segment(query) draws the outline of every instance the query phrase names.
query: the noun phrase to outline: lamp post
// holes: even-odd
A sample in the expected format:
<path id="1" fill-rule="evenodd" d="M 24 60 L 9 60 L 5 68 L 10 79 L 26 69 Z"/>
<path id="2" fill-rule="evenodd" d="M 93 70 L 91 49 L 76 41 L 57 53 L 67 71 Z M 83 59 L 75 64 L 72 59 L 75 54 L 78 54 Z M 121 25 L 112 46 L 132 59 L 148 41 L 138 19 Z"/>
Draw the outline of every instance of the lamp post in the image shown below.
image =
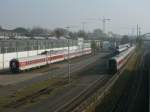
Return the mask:
<path id="1" fill-rule="evenodd" d="M 4 55 L 5 51 L 4 42 L 2 44 L 3 53 L 2 51 L 3 57 L 2 55 L 3 65 L 3 71 L 4 69 L 5 63 L 4 65 L 5 61 L 4 63 L 5 58 L 4 60 L 5 56 Z"/>
<path id="2" fill-rule="evenodd" d="M 85 25 L 88 23 L 86 22 L 82 22 L 82 29 L 84 32 L 85 29 Z"/>
<path id="3" fill-rule="evenodd" d="M 108 18 L 103 17 L 102 21 L 103 25 L 103 31 L 105 34 L 106 26 L 106 22 L 112 20 L 110 19 L 106 19 Z"/>
<path id="4" fill-rule="evenodd" d="M 70 41 L 72 43 L 72 40 L 68 39 L 67 40 L 68 51 L 67 55 L 68 59 L 67 57 L 68 65 L 68 80 L 70 84 L 71 78 L 71 66 L 70 53 Z M 67 32 L 67 36 L 69 36 L 69 29 L 72 28 L 77 27 L 78 26 L 70 25 L 64 28 L 67 29 L 68 33 Z M 72 45 L 73 44 L 71 44 L 71 45 Z"/>
<path id="5" fill-rule="evenodd" d="M 70 41 L 71 40 L 67 39 L 67 43 L 68 49 L 67 55 L 68 69 L 68 80 L 69 84 L 70 82 L 71 77 L 70 79 L 71 76 L 71 67 L 70 63 L 71 65 L 70 58 Z M 69 28 L 70 30 L 71 26 L 66 26 L 68 27 L 64 27 L 69 31 Z M 67 34 L 68 37 L 68 32 Z"/>
<path id="6" fill-rule="evenodd" d="M 70 78 L 71 72 L 70 74 L 71 69 L 70 71 L 71 68 L 70 63 L 70 40 L 69 39 L 67 40 L 68 46 L 68 57 L 67 55 L 68 59 L 67 57 L 68 63 L 68 80 L 70 83 Z"/>

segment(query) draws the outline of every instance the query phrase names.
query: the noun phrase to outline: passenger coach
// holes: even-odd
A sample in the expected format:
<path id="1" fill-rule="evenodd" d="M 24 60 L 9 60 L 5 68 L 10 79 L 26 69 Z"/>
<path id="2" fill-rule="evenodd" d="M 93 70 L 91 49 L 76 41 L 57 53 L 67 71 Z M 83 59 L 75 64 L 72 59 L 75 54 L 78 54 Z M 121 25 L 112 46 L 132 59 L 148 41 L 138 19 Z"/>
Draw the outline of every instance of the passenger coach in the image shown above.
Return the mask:
<path id="1" fill-rule="evenodd" d="M 113 74 L 120 70 L 126 63 L 128 59 L 131 55 L 132 54 L 134 49 L 135 49 L 135 46 L 130 47 L 128 50 L 127 50 L 118 55 L 113 57 L 110 59 L 109 58 L 108 65 L 108 69 L 109 73 Z"/>

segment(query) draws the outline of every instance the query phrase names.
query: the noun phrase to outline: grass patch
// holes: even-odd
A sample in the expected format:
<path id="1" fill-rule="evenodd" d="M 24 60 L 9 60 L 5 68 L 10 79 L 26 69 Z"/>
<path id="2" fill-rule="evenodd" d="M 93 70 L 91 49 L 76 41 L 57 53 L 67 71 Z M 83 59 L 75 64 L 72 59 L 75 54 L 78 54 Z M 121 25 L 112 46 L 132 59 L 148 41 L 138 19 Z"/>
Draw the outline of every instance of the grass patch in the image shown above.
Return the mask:
<path id="1" fill-rule="evenodd" d="M 40 99 L 44 99 L 50 95 L 51 95 L 52 92 L 58 88 L 65 87 L 63 86 L 68 84 L 68 81 L 66 79 L 62 78 L 53 78 L 55 79 L 50 79 L 39 83 L 33 84 L 23 89 L 19 90 L 13 94 L 9 96 L 5 96 L 5 97 L 0 96 L 0 110 L 11 107 L 16 106 L 14 105 L 18 102 L 28 103 L 27 104 L 31 103 L 35 103 L 37 100 L 39 96 Z M 37 93 L 37 96 L 35 96 L 35 100 L 33 96 L 36 95 Z"/>

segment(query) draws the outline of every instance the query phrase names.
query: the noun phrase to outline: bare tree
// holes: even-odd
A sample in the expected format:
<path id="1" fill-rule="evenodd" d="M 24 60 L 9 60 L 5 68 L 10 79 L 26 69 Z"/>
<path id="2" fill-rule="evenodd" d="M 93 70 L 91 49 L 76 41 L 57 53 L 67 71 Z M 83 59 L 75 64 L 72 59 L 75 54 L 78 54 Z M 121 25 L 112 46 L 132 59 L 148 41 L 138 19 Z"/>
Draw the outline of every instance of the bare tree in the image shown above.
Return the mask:
<path id="1" fill-rule="evenodd" d="M 0 30 L 3 30 L 2 26 L 0 24 Z"/>
<path id="2" fill-rule="evenodd" d="M 61 28 L 57 28 L 53 31 L 54 33 L 54 34 L 58 39 L 62 36 L 66 36 L 66 35 L 68 31 L 65 29 Z"/>
<path id="3" fill-rule="evenodd" d="M 29 30 L 25 28 L 21 27 L 17 27 L 19 28 L 16 28 L 12 31 L 14 32 L 24 34 L 28 34 L 29 32 Z"/>
<path id="4" fill-rule="evenodd" d="M 34 27 L 31 31 L 30 33 L 34 35 L 47 35 L 49 33 L 48 30 L 40 27 Z"/>
<path id="5" fill-rule="evenodd" d="M 81 38 L 87 39 L 88 37 L 88 35 L 85 31 L 81 30 L 79 31 L 78 31 L 77 35 L 78 33 L 78 37 L 83 37 Z"/>
<path id="6" fill-rule="evenodd" d="M 129 37 L 126 35 L 125 35 L 121 38 L 121 42 L 119 43 L 124 44 L 131 42 L 130 41 Z"/>

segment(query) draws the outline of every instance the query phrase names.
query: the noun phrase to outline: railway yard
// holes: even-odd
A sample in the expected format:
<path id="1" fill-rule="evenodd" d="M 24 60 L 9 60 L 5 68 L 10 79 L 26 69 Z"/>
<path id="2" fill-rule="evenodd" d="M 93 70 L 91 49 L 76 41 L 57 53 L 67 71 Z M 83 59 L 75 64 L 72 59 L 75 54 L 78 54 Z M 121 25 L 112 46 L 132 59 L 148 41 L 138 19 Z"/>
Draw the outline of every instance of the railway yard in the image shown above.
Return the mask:
<path id="1" fill-rule="evenodd" d="M 148 79 L 149 81 L 149 75 L 148 70 L 149 72 L 149 66 L 150 62 L 149 59 L 149 55 L 150 51 L 147 49 L 149 46 L 150 45 L 146 44 L 142 51 L 136 54 L 138 56 L 134 56 L 134 59 L 131 59 L 131 61 L 135 61 L 136 62 L 132 62 L 122 74 L 122 75 L 118 81 L 116 83 L 109 94 L 104 98 L 103 102 L 100 103 L 96 108 L 96 112 L 100 112 L 98 111 L 105 112 L 110 112 L 111 109 L 111 112 L 148 112 L 149 110 L 149 91 L 148 93 L 149 87 Z M 136 58 L 138 59 L 135 59 Z"/>
<path id="2" fill-rule="evenodd" d="M 150 24 L 148 24 L 150 19 L 150 13 L 148 13 L 150 0 L 92 0 L 94 1 L 88 0 L 1 0 L 0 5 L 0 89 L 0 112 L 150 112 L 150 30 Z"/>
<path id="3" fill-rule="evenodd" d="M 148 108 L 148 83 L 149 55 L 148 46 L 144 44 L 144 47 L 139 50 L 136 49 L 129 57 L 126 63 L 123 68 L 114 74 L 108 74 L 108 60 L 115 55 L 114 53 L 106 51 L 100 51 L 94 55 L 90 54 L 79 57 L 73 58 L 69 60 L 64 60 L 64 61 L 51 64 L 38 68 L 21 72 L 16 74 L 12 74 L 11 72 L 7 71 L 1 72 L 0 79 L 0 110 L 3 112 L 72 112 L 83 112 L 81 111 L 93 112 L 142 112 L 140 111 L 147 112 Z"/>
<path id="4" fill-rule="evenodd" d="M 11 98 L 11 95 L 14 94 L 18 97 L 16 98 L 21 97 L 22 99 L 22 93 L 23 93 L 23 97 L 28 97 L 28 94 L 32 99 L 32 95 L 35 93 L 33 92 L 40 92 L 41 90 L 41 88 L 45 87 L 45 89 L 49 88 L 51 88 L 45 91 L 48 91 L 44 94 L 44 89 L 42 93 L 43 95 L 36 96 L 38 97 L 45 96 L 45 94 L 47 95 L 50 91 L 51 94 L 51 89 L 55 85 L 58 86 L 58 90 L 63 88 L 68 89 L 74 85 L 75 87 L 77 83 L 78 84 L 76 88 L 73 88 L 76 90 L 70 90 L 74 93 L 76 91 L 80 91 L 84 89 L 89 85 L 89 87 L 91 83 L 96 83 L 97 81 L 95 80 L 103 80 L 101 81 L 102 83 L 104 79 L 106 80 L 102 74 L 102 76 L 97 74 L 96 74 L 93 76 L 89 74 L 88 78 L 84 76 L 79 73 L 76 72 L 81 71 L 79 72 L 83 71 L 81 69 L 85 68 L 84 71 L 91 67 L 91 65 L 95 65 L 98 60 L 103 60 L 101 64 L 104 64 L 105 58 L 107 58 L 109 57 L 108 53 L 102 53 L 93 57 L 89 56 L 81 57 L 77 59 L 74 59 L 71 61 L 72 65 L 71 63 L 72 74 L 74 74 L 76 73 L 81 75 L 77 76 L 72 76 L 71 81 L 72 82 L 68 84 L 68 78 L 64 78 L 67 73 L 67 63 L 65 62 L 58 63 L 53 65 L 49 65 L 53 67 L 51 67 L 51 73 L 49 73 L 49 69 L 45 67 L 41 68 L 44 70 L 39 70 L 40 71 L 41 71 L 42 76 L 38 75 L 35 76 L 37 77 L 34 77 L 37 72 L 38 70 L 37 70 L 30 71 L 26 73 L 18 74 L 13 77 L 14 79 L 7 77 L 12 77 L 12 75 L 6 73 L 6 75 L 2 75 L 3 79 L 2 77 L 1 80 L 4 80 L 4 77 L 6 82 L 2 82 L 1 81 L 1 86 L 2 84 L 3 83 L 3 86 L 1 88 L 1 95 L 7 96 L 7 98 L 9 94 Z M 12 103 L 17 104 L 17 102 L 13 102 L 14 101 L 15 101 L 12 96 L 12 101 L 9 105 L 13 105 Z M 29 90 L 34 86 L 35 86 L 35 91 L 33 88 L 33 91 Z M 20 79 L 21 75 L 23 77 L 28 77 Z M 61 75 L 61 77 L 57 78 L 57 76 Z M 14 80 L 15 78 L 17 82 L 13 82 Z M 22 82 L 22 79 L 26 79 L 26 80 Z M 62 77 L 62 74 L 64 74 L 64 77 Z M 107 72 L 103 70 L 102 72 Z M 31 75 L 32 73 L 33 77 L 29 75 Z M 29 78 L 33 78 L 29 80 L 28 81 Z M 85 80 L 85 82 L 81 82 L 84 80 Z M 26 101 L 25 102 L 25 103 L 29 104 Z M 89 68 L 87 65 L 90 65 Z M 57 93 L 57 90 L 53 91 L 55 92 L 56 91 Z M 21 95 L 17 96 L 19 94 L 21 94 Z M 4 101 L 6 100 L 8 99 L 4 99 Z M 18 80 L 16 79 L 17 77 L 18 79 Z M 62 93 L 64 91 L 63 89 Z M 19 103 L 21 102 L 19 101 L 18 101 Z M 12 81 L 9 80 L 11 79 Z M 6 95 L 7 92 L 8 94 Z M 12 110 L 11 106 L 10 107 Z M 80 65 L 80 69 L 79 67 Z M 54 66 L 54 70 L 53 68 Z M 7 90 L 6 88 L 7 86 Z M 17 90 L 17 94 L 16 92 Z M 23 103 L 24 104 L 24 100 Z"/>

